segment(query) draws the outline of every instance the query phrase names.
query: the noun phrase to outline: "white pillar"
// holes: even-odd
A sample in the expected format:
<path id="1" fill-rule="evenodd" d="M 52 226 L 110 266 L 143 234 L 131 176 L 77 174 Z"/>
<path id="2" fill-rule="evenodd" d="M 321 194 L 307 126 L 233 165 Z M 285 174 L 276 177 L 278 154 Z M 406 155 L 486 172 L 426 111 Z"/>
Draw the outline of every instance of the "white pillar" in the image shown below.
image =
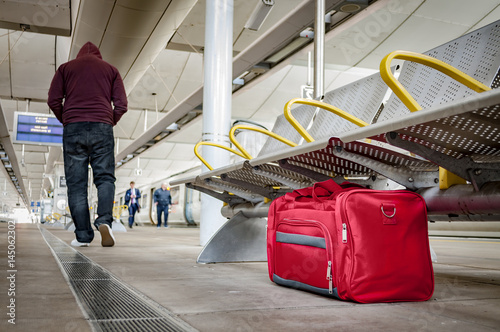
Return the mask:
<path id="1" fill-rule="evenodd" d="M 231 115 L 232 80 L 232 50 L 233 28 L 233 0 L 206 0 L 206 9 L 204 64 L 204 87 L 203 110 L 203 127 L 202 140 L 230 146 L 228 135 L 230 129 Z M 220 210 L 223 202 L 206 195 L 202 195 L 201 208 L 200 244 L 205 245 L 215 232 L 228 220 L 222 216 Z M 229 164 L 230 160 L 229 153 L 224 150 L 206 146 L 202 146 L 202 155 L 211 166 L 215 168 Z M 203 172 L 208 170 L 203 166 Z"/>
<path id="2" fill-rule="evenodd" d="M 315 59 L 314 64 L 314 95 L 316 99 L 324 97 L 324 53 L 325 19 L 325 0 L 316 0 L 316 7 L 315 5 L 316 12 L 314 30 L 315 28 L 314 39 L 314 55 Z"/>

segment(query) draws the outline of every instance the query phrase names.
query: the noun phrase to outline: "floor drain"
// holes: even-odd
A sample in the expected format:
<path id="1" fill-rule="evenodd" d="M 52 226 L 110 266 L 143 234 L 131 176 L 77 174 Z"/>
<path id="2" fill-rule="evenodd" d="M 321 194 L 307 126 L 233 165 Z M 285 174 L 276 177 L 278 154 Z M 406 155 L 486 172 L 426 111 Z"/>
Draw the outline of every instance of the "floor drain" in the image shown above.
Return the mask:
<path id="1" fill-rule="evenodd" d="M 117 279 L 115 276 L 43 228 L 40 228 L 41 233 L 54 255 L 64 275 L 95 331 L 145 331 L 173 331 L 197 331 L 195 329 L 161 306 L 141 293 Z"/>

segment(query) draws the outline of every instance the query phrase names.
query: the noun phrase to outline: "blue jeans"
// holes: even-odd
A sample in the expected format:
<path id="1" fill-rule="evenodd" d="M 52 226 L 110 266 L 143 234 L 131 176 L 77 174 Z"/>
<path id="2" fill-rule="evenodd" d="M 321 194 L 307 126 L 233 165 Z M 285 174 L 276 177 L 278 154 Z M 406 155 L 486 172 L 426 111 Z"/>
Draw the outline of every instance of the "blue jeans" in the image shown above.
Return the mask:
<path id="1" fill-rule="evenodd" d="M 88 192 L 88 164 L 92 167 L 94 183 L 98 192 L 98 206 L 97 210 L 98 218 L 93 222 L 96 228 L 101 224 L 108 224 L 111 228 L 112 218 L 112 212 L 115 188 L 114 142 L 113 129 L 111 125 L 97 122 L 79 122 L 66 125 L 63 131 L 63 143 L 64 165 L 68 196 L 68 202 L 75 228 L 76 239 L 83 243 L 90 243 L 95 236 L 90 222 L 89 205 L 87 196 Z"/>
<path id="2" fill-rule="evenodd" d="M 134 204 L 130 204 L 128 208 L 129 214 L 129 218 L 128 223 L 129 221 L 129 226 L 131 229 L 134 223 L 134 219 L 135 213 L 136 213 L 138 209 L 138 204 L 136 203 L 132 203 Z"/>
<path id="3" fill-rule="evenodd" d="M 158 204 L 157 207 L 157 227 L 161 227 L 161 219 L 162 211 L 164 214 L 164 226 L 167 227 L 168 214 L 169 214 L 168 210 L 169 210 L 169 204 L 163 205 Z"/>

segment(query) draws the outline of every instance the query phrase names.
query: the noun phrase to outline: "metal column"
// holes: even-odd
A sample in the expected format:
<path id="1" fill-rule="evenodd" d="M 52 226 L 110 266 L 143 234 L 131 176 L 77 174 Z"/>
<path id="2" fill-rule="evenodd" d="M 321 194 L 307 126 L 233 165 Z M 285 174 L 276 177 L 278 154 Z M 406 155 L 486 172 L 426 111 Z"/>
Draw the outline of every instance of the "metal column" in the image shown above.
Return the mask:
<path id="1" fill-rule="evenodd" d="M 230 129 L 231 116 L 232 78 L 232 50 L 233 28 L 233 0 L 206 0 L 206 9 L 204 64 L 204 86 L 203 109 L 203 126 L 202 141 L 212 142 L 224 145 L 230 146 L 228 134 Z M 201 205 L 200 244 L 205 245 L 212 236 L 227 221 L 221 215 L 222 202 L 203 194 Z M 203 157 L 215 168 L 229 164 L 230 160 L 228 151 L 208 146 L 202 146 Z"/>
<path id="2" fill-rule="evenodd" d="M 324 46 L 325 24 L 325 0 L 316 0 L 316 12 L 314 30 L 314 60 L 314 95 L 315 99 L 322 99 L 324 95 Z"/>

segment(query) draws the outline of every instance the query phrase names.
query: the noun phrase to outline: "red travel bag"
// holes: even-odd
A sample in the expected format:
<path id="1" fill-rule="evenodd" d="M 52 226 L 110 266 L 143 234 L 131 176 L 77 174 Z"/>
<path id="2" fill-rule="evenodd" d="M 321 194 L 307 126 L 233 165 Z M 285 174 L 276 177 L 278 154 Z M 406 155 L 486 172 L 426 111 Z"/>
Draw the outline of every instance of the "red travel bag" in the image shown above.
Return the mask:
<path id="1" fill-rule="evenodd" d="M 358 185 L 346 183 L 338 186 L 332 179 L 288 194 L 273 201 L 268 214 L 267 247 L 269 278 L 277 284 L 313 292 L 332 297 L 364 303 L 408 301 L 426 301 L 433 295 L 434 279 L 428 241 L 427 218 L 425 203 L 420 195 L 406 190 L 388 191 L 366 189 Z"/>

